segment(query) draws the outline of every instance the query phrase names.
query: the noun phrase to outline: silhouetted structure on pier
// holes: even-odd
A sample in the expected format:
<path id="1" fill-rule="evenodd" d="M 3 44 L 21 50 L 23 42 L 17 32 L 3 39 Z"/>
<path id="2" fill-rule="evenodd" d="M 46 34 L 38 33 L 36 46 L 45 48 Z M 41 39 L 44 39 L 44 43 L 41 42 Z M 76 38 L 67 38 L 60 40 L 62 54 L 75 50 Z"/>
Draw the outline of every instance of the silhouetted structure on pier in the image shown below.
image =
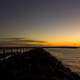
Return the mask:
<path id="1" fill-rule="evenodd" d="M 76 73 L 70 72 L 72 71 L 68 68 L 64 67 L 64 65 L 58 60 L 53 56 L 48 53 L 48 52 L 41 48 L 37 48 L 33 49 L 20 55 L 19 54 L 17 55 L 12 56 L 6 60 L 0 61 L 0 78 L 3 80 L 4 80 L 5 77 L 8 80 L 80 80 L 80 78 Z"/>

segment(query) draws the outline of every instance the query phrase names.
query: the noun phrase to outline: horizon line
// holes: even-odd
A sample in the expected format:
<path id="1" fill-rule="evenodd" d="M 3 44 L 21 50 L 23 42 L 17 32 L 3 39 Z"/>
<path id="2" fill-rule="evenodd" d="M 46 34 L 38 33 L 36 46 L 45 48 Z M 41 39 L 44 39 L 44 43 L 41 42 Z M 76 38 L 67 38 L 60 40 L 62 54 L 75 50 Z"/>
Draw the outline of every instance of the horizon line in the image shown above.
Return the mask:
<path id="1" fill-rule="evenodd" d="M 0 47 L 0 49 L 3 48 L 80 48 L 80 46 L 29 46 L 31 47 L 23 46 L 25 47 L 18 46 L 20 47 L 16 46 L 12 47 L 8 46 L 6 47 Z"/>

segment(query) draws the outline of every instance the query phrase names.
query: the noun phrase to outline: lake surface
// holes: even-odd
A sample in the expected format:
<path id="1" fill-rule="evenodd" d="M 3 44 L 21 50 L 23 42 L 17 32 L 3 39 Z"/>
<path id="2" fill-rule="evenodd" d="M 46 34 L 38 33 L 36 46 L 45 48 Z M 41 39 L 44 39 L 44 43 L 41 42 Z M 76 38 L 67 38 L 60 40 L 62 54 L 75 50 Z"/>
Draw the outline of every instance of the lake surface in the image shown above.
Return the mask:
<path id="1" fill-rule="evenodd" d="M 47 48 L 46 50 L 52 54 L 52 55 L 57 57 L 60 61 L 62 61 L 64 65 L 68 66 L 72 71 L 80 73 L 80 48 Z"/>

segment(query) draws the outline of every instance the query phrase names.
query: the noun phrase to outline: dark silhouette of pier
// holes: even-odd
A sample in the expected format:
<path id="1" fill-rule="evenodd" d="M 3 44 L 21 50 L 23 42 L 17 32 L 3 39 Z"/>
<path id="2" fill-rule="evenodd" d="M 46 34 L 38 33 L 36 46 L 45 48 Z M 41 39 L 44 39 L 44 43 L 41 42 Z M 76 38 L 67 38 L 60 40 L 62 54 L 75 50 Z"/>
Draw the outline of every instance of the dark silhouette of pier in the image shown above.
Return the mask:
<path id="1" fill-rule="evenodd" d="M 4 53 L 3 54 L 7 53 L 20 52 L 21 52 L 21 53 L 26 51 L 28 48 L 22 47 L 3 47 L 5 48 L 0 48 L 0 52 Z"/>
<path id="2" fill-rule="evenodd" d="M 76 47 L 72 46 L 74 47 L 70 46 L 69 47 L 67 46 L 68 47 L 62 46 L 50 46 L 52 47 L 48 46 L 46 47 L 42 46 L 44 47 L 40 46 L 42 47 L 0 47 L 0 54 L 13 53 L 23 53 L 27 51 L 28 49 L 37 48 L 78 48 L 80 47 Z"/>
<path id="3" fill-rule="evenodd" d="M 0 60 L 0 76 L 1 80 L 5 80 L 5 77 L 8 80 L 80 80 L 80 76 L 76 73 L 72 72 L 69 68 L 64 66 L 62 62 L 58 60 L 55 56 L 53 56 L 48 52 L 44 49 L 40 48 L 37 48 L 33 49 L 29 50 L 31 51 L 25 52 L 22 54 L 14 55 L 6 59 Z M 12 49 L 14 48 L 9 48 Z M 24 48 L 19 48 L 22 49 Z M 18 47 L 17 49 L 19 49 Z"/>

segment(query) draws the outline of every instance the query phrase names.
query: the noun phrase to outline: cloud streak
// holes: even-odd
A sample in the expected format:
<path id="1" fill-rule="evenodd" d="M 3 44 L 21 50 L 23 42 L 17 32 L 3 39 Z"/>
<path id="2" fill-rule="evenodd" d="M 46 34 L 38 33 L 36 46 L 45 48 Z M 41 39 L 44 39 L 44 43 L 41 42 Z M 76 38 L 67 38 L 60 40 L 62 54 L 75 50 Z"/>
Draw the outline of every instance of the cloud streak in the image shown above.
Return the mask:
<path id="1" fill-rule="evenodd" d="M 47 45 L 47 42 L 45 41 L 32 40 L 21 38 L 1 38 L 0 41 L 0 47 L 6 47 L 4 46 L 9 47 L 7 46 L 13 47 L 11 46 L 20 47 L 29 47 L 32 46 L 30 47 L 35 46 L 43 46 Z"/>

